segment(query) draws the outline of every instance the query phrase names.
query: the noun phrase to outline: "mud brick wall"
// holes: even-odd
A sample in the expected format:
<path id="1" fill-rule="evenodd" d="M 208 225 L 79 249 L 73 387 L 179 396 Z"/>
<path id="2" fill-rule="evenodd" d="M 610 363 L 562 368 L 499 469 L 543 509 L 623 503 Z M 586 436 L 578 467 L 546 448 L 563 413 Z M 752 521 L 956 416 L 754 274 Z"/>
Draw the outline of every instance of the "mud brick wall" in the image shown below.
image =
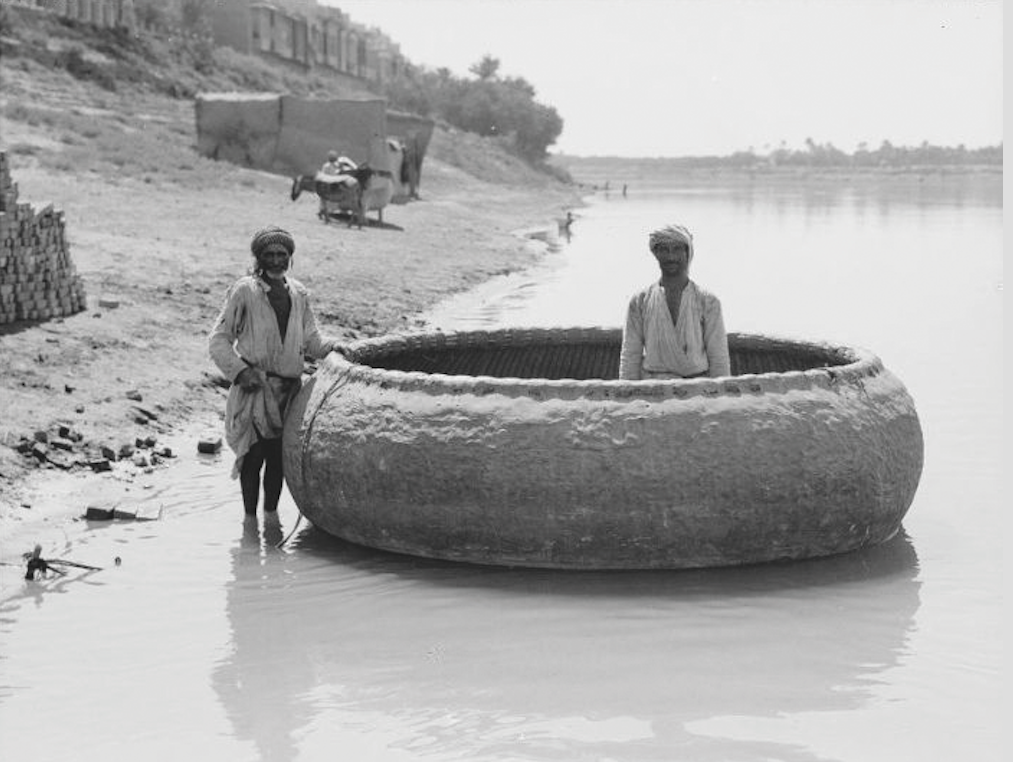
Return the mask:
<path id="1" fill-rule="evenodd" d="M 30 203 L 19 203 L 17 184 L 12 182 L 7 154 L 0 151 L 0 324 L 29 320 L 44 320 L 73 314 L 86 309 L 86 297 L 83 283 L 71 261 L 62 210 L 56 210 L 50 203 L 35 210 Z"/>

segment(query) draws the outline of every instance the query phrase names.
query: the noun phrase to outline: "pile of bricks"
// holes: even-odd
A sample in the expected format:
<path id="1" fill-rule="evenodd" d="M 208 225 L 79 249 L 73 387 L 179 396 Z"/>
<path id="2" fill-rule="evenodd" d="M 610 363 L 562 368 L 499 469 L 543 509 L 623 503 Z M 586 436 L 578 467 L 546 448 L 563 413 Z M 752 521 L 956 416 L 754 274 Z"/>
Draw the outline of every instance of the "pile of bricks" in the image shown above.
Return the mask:
<path id="1" fill-rule="evenodd" d="M 55 210 L 50 203 L 37 210 L 30 204 L 18 202 L 18 185 L 11 181 L 7 152 L 0 152 L 0 324 L 27 320 L 35 321 L 70 315 L 86 309 L 86 297 L 83 283 L 70 259 L 62 210 Z"/>

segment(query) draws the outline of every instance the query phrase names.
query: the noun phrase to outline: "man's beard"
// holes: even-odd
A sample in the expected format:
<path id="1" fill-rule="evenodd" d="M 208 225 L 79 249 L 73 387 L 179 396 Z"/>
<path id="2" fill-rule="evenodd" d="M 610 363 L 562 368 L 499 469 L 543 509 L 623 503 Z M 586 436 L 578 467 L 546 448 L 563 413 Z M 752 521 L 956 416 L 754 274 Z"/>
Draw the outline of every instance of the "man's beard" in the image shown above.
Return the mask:
<path id="1" fill-rule="evenodd" d="M 277 278 L 283 276 L 288 270 L 290 266 L 286 264 L 281 266 L 270 266 L 258 260 L 258 269 L 262 274 Z"/>

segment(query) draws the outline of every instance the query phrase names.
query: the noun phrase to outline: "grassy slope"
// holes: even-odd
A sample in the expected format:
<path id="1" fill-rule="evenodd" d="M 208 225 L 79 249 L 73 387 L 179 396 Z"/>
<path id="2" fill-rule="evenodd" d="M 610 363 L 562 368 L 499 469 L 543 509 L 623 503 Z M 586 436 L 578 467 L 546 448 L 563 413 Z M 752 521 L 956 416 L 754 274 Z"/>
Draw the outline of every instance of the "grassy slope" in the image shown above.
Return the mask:
<path id="1" fill-rule="evenodd" d="M 193 96 L 200 92 L 236 91 L 255 92 L 286 92 L 315 97 L 343 97 L 372 94 L 347 81 L 313 73 L 307 74 L 224 48 L 208 49 L 196 42 L 179 38 L 135 37 L 38 14 L 8 10 L 2 29 L 4 120 L 43 130 L 61 144 L 59 152 L 42 152 L 38 136 L 20 142 L 21 131 L 5 138 L 8 151 L 35 155 L 44 165 L 60 170 L 81 169 L 141 176 L 155 172 L 170 173 L 169 179 L 199 184 L 215 173 L 214 164 L 194 155 Z M 551 187 L 556 181 L 501 150 L 494 142 L 441 126 L 428 159 L 446 162 L 486 181 Z"/>

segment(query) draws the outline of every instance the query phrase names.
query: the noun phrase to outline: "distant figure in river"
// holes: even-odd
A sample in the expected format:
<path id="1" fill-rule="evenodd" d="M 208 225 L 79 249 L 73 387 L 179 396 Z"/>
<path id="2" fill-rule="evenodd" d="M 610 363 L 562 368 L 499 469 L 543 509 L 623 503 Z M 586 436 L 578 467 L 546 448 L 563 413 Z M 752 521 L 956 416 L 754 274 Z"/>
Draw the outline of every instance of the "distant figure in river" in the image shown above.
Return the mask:
<path id="1" fill-rule="evenodd" d="M 572 236 L 571 227 L 575 218 L 572 211 L 567 211 L 566 219 L 562 221 L 561 228 L 568 242 L 570 241 Z"/>
<path id="2" fill-rule="evenodd" d="M 252 274 L 238 279 L 227 293 L 225 302 L 208 338 L 210 357 L 231 384 L 226 406 L 225 425 L 226 440 L 236 457 L 232 476 L 239 477 L 245 512 L 248 517 L 256 515 L 260 489 L 260 472 L 263 467 L 264 514 L 276 514 L 283 481 L 281 436 L 289 404 L 300 388 L 305 354 L 321 359 L 332 351 L 344 351 L 339 340 L 320 335 L 306 287 L 287 275 L 295 246 L 292 234 L 273 225 L 257 231 L 251 242 L 254 265 Z"/>
<path id="3" fill-rule="evenodd" d="M 627 184 L 623 184 L 622 190 L 622 194 L 624 198 L 627 197 Z"/>
<path id="4" fill-rule="evenodd" d="M 714 377 L 730 375 L 730 359 L 720 300 L 689 279 L 689 266 L 693 257 L 693 237 L 682 225 L 670 225 L 650 233 L 648 246 L 658 263 L 661 275 L 659 280 L 633 295 L 628 306 L 620 356 L 619 378 L 629 380 L 687 378 L 706 376 Z"/>

